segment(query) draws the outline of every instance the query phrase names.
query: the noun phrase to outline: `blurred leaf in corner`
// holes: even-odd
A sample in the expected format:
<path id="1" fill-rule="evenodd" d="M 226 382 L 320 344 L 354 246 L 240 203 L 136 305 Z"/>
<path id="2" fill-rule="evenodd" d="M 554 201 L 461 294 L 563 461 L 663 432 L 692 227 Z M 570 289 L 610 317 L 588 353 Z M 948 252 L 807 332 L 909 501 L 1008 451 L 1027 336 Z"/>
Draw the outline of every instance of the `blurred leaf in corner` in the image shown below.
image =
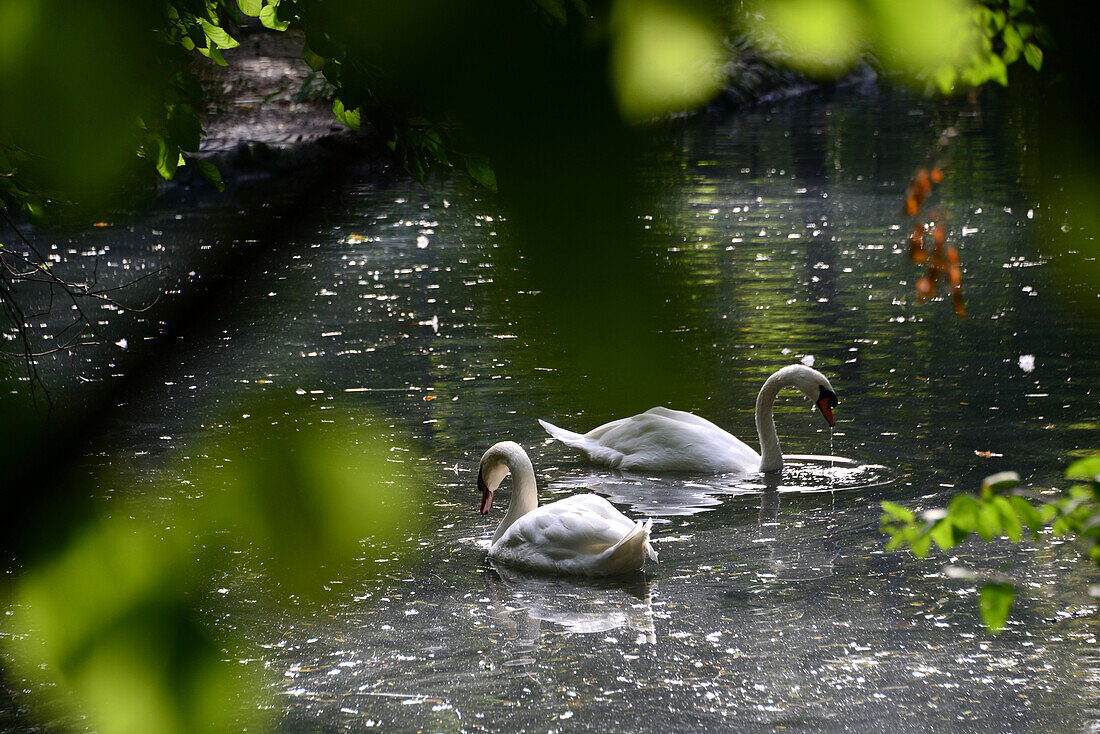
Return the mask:
<path id="1" fill-rule="evenodd" d="M 10 675 L 28 681 L 32 707 L 39 721 L 69 720 L 75 730 L 87 725 L 105 734 L 212 732 L 263 728 L 271 715 L 247 700 L 260 690 L 260 675 L 225 659 L 240 647 L 226 631 L 210 629 L 195 607 L 204 581 L 183 536 L 157 533 L 153 524 L 121 517 L 96 521 L 51 559 L 30 569 L 15 583 L 4 649 Z"/>
<path id="2" fill-rule="evenodd" d="M 48 189 L 59 189 L 71 194 L 100 197 L 118 185 L 136 166 L 134 152 L 139 146 L 139 132 L 133 121 L 149 114 L 157 99 L 160 47 L 150 30 L 160 23 L 158 4 L 136 1 L 71 3 L 60 0 L 28 0 L 0 3 L 0 123 L 6 142 L 31 154 L 21 171 L 24 180 Z"/>
<path id="3" fill-rule="evenodd" d="M 268 400 L 180 449 L 178 463 L 169 462 L 154 490 L 134 499 L 123 494 L 110 504 L 113 516 L 95 516 L 63 546 L 27 568 L 11 582 L 12 611 L 3 628 L 5 667 L 16 688 L 30 691 L 29 706 L 38 722 L 71 721 L 73 729 L 91 728 L 104 734 L 180 733 L 265 730 L 271 724 L 271 689 L 260 665 L 240 663 L 257 657 L 229 627 L 220 626 L 206 608 L 206 596 L 215 583 L 245 568 L 269 582 L 265 602 L 320 600 L 330 581 L 376 571 L 364 561 L 418 532 L 423 489 L 411 451 L 400 451 L 375 417 L 337 409 L 307 416 L 288 403 Z M 117 487 L 135 486 L 120 460 L 96 478 L 95 495 L 118 494 Z M 411 563 L 414 557 L 403 553 L 398 563 Z"/>

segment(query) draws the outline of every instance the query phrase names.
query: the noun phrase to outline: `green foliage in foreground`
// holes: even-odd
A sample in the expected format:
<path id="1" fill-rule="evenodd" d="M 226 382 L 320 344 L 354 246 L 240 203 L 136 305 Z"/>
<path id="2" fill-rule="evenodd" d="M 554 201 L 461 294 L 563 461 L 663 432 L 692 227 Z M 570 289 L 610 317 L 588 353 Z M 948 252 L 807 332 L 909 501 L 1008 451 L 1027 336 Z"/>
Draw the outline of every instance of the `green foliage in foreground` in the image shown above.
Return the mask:
<path id="1" fill-rule="evenodd" d="M 906 546 L 918 557 L 925 558 L 934 542 L 941 550 L 947 551 L 964 542 L 974 533 L 987 542 L 1002 536 L 1019 544 L 1027 534 L 1037 539 L 1043 527 L 1050 526 L 1055 534 L 1072 536 L 1080 543 L 1086 556 L 1100 567 L 1100 455 L 1076 461 L 1064 473 L 1068 479 L 1080 481 L 1058 496 L 1043 496 L 1019 487 L 1019 476 L 1014 472 L 1005 472 L 989 476 L 983 482 L 979 494 L 964 493 L 954 497 L 947 508 L 927 511 L 918 516 L 912 510 L 892 502 L 882 501 L 881 530 L 891 536 L 885 548 L 893 550 Z M 988 579 L 982 587 L 979 604 L 983 622 L 994 634 L 1005 626 L 1015 594 L 1014 586 L 1003 578 Z"/>
<path id="2" fill-rule="evenodd" d="M 163 477 L 142 499 L 131 499 L 133 477 L 100 475 L 94 494 L 119 494 L 110 506 L 114 513 L 93 518 L 64 546 L 25 570 L 3 591 L 10 604 L 1 635 L 6 679 L 14 690 L 26 690 L 36 720 L 81 731 L 87 728 L 106 734 L 191 734 L 269 729 L 276 709 L 270 700 L 276 690 L 257 665 L 238 662 L 257 658 L 256 640 L 244 640 L 208 611 L 213 590 L 224 585 L 236 591 L 225 600 L 252 596 L 257 570 L 264 585 L 260 600 L 312 615 L 311 606 L 325 599 L 327 583 L 353 576 L 360 582 L 371 575 L 376 552 L 416 533 L 423 488 L 412 465 L 394 464 L 389 446 L 394 442 L 375 427 L 377 419 L 350 411 L 329 410 L 323 420 L 289 411 L 290 406 L 266 403 L 180 450 L 181 456 L 163 468 Z"/>
<path id="3" fill-rule="evenodd" d="M 544 141 L 584 126 L 614 147 L 619 124 L 634 125 L 704 105 L 727 84 L 732 34 L 742 34 L 771 61 L 819 77 L 837 77 L 865 60 L 925 90 L 951 95 L 989 82 L 1008 83 L 1008 68 L 1019 61 L 1040 69 L 1048 39 L 1028 0 L 930 0 L 916 4 L 889 0 L 754 0 L 730 14 L 703 0 L 531 0 L 491 2 L 340 0 L 129 0 L 85 2 L 75 8 L 61 0 L 30 0 L 0 8 L 0 89 L 6 110 L 0 117 L 0 206 L 11 200 L 33 217 L 41 217 L 50 201 L 91 203 L 130 180 L 172 179 L 180 168 L 191 166 L 220 189 L 224 186 L 217 167 L 196 157 L 204 133 L 200 118 L 204 93 L 192 66 L 198 60 L 228 66 L 227 53 L 238 46 L 233 29 L 249 18 L 276 32 L 292 28 L 303 33 L 302 59 L 335 90 L 334 117 L 349 127 L 371 126 L 405 169 L 422 179 L 434 166 L 458 166 L 489 189 L 497 189 L 501 159 L 536 156 Z M 80 115 L 54 114 L 55 110 L 80 110 Z"/>

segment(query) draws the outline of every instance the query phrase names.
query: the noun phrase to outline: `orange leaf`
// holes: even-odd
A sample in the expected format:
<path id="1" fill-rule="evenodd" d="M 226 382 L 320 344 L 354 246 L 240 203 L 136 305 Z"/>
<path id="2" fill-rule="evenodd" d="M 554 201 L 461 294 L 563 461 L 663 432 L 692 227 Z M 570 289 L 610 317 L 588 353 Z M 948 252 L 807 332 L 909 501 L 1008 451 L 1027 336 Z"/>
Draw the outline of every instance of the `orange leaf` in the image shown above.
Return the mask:
<path id="1" fill-rule="evenodd" d="M 961 288 L 955 288 L 952 294 L 953 303 L 956 314 L 961 318 L 966 318 L 967 315 L 963 298 Z"/>
<path id="2" fill-rule="evenodd" d="M 915 264 L 921 264 L 927 259 L 928 255 L 927 251 L 923 247 L 921 243 L 911 241 L 910 255 L 911 261 Z"/>

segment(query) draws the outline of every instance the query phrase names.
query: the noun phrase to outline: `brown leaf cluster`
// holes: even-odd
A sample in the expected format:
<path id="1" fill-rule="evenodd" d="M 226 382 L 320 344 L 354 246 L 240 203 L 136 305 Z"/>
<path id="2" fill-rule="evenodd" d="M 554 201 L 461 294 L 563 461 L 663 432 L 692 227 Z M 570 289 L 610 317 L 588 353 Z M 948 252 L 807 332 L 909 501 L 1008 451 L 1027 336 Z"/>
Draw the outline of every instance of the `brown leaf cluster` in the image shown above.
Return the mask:
<path id="1" fill-rule="evenodd" d="M 944 180 L 943 170 L 939 167 L 926 168 L 922 167 L 913 178 L 907 190 L 904 211 L 905 216 L 918 218 L 909 234 L 910 256 L 913 263 L 919 265 L 927 264 L 925 273 L 915 285 L 918 298 L 922 302 L 936 296 L 941 276 L 950 287 L 952 300 L 956 314 L 961 318 L 966 318 L 965 303 L 962 292 L 962 278 L 959 254 L 955 246 L 946 244 L 946 228 L 939 213 L 934 211 L 929 212 L 925 222 L 919 216 L 933 188 Z"/>

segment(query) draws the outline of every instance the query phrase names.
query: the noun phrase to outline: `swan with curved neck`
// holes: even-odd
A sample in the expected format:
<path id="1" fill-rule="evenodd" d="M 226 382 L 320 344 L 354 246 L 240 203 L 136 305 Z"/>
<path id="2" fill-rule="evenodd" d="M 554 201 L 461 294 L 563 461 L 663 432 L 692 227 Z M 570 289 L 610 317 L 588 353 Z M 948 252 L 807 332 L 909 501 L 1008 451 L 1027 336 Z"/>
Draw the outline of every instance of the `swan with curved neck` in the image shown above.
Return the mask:
<path id="1" fill-rule="evenodd" d="M 560 428 L 540 419 L 540 423 L 550 435 L 581 454 L 594 463 L 628 471 L 678 471 L 715 473 L 738 472 L 772 472 L 781 470 L 783 458 L 773 416 L 774 402 L 781 389 L 788 387 L 796 388 L 812 400 L 830 426 L 835 424 L 832 409 L 839 401 L 827 377 L 802 363 L 781 368 L 766 380 L 757 397 L 755 419 L 760 446 L 760 454 L 726 431 L 705 419 L 686 412 L 657 407 L 638 415 L 604 424 L 582 435 Z"/>
<path id="2" fill-rule="evenodd" d="M 513 476 L 512 497 L 507 510 L 491 541 L 489 556 L 504 563 L 539 572 L 593 576 L 607 576 L 634 572 L 641 569 L 647 557 L 656 561 L 657 555 L 649 541 L 651 521 L 635 522 L 623 515 L 604 498 L 594 494 L 580 494 L 543 506 L 538 505 L 535 475 L 530 459 L 522 447 L 511 441 L 496 443 L 482 456 L 477 485 L 482 493 L 480 513 L 489 514 L 496 490 L 507 475 Z"/>

